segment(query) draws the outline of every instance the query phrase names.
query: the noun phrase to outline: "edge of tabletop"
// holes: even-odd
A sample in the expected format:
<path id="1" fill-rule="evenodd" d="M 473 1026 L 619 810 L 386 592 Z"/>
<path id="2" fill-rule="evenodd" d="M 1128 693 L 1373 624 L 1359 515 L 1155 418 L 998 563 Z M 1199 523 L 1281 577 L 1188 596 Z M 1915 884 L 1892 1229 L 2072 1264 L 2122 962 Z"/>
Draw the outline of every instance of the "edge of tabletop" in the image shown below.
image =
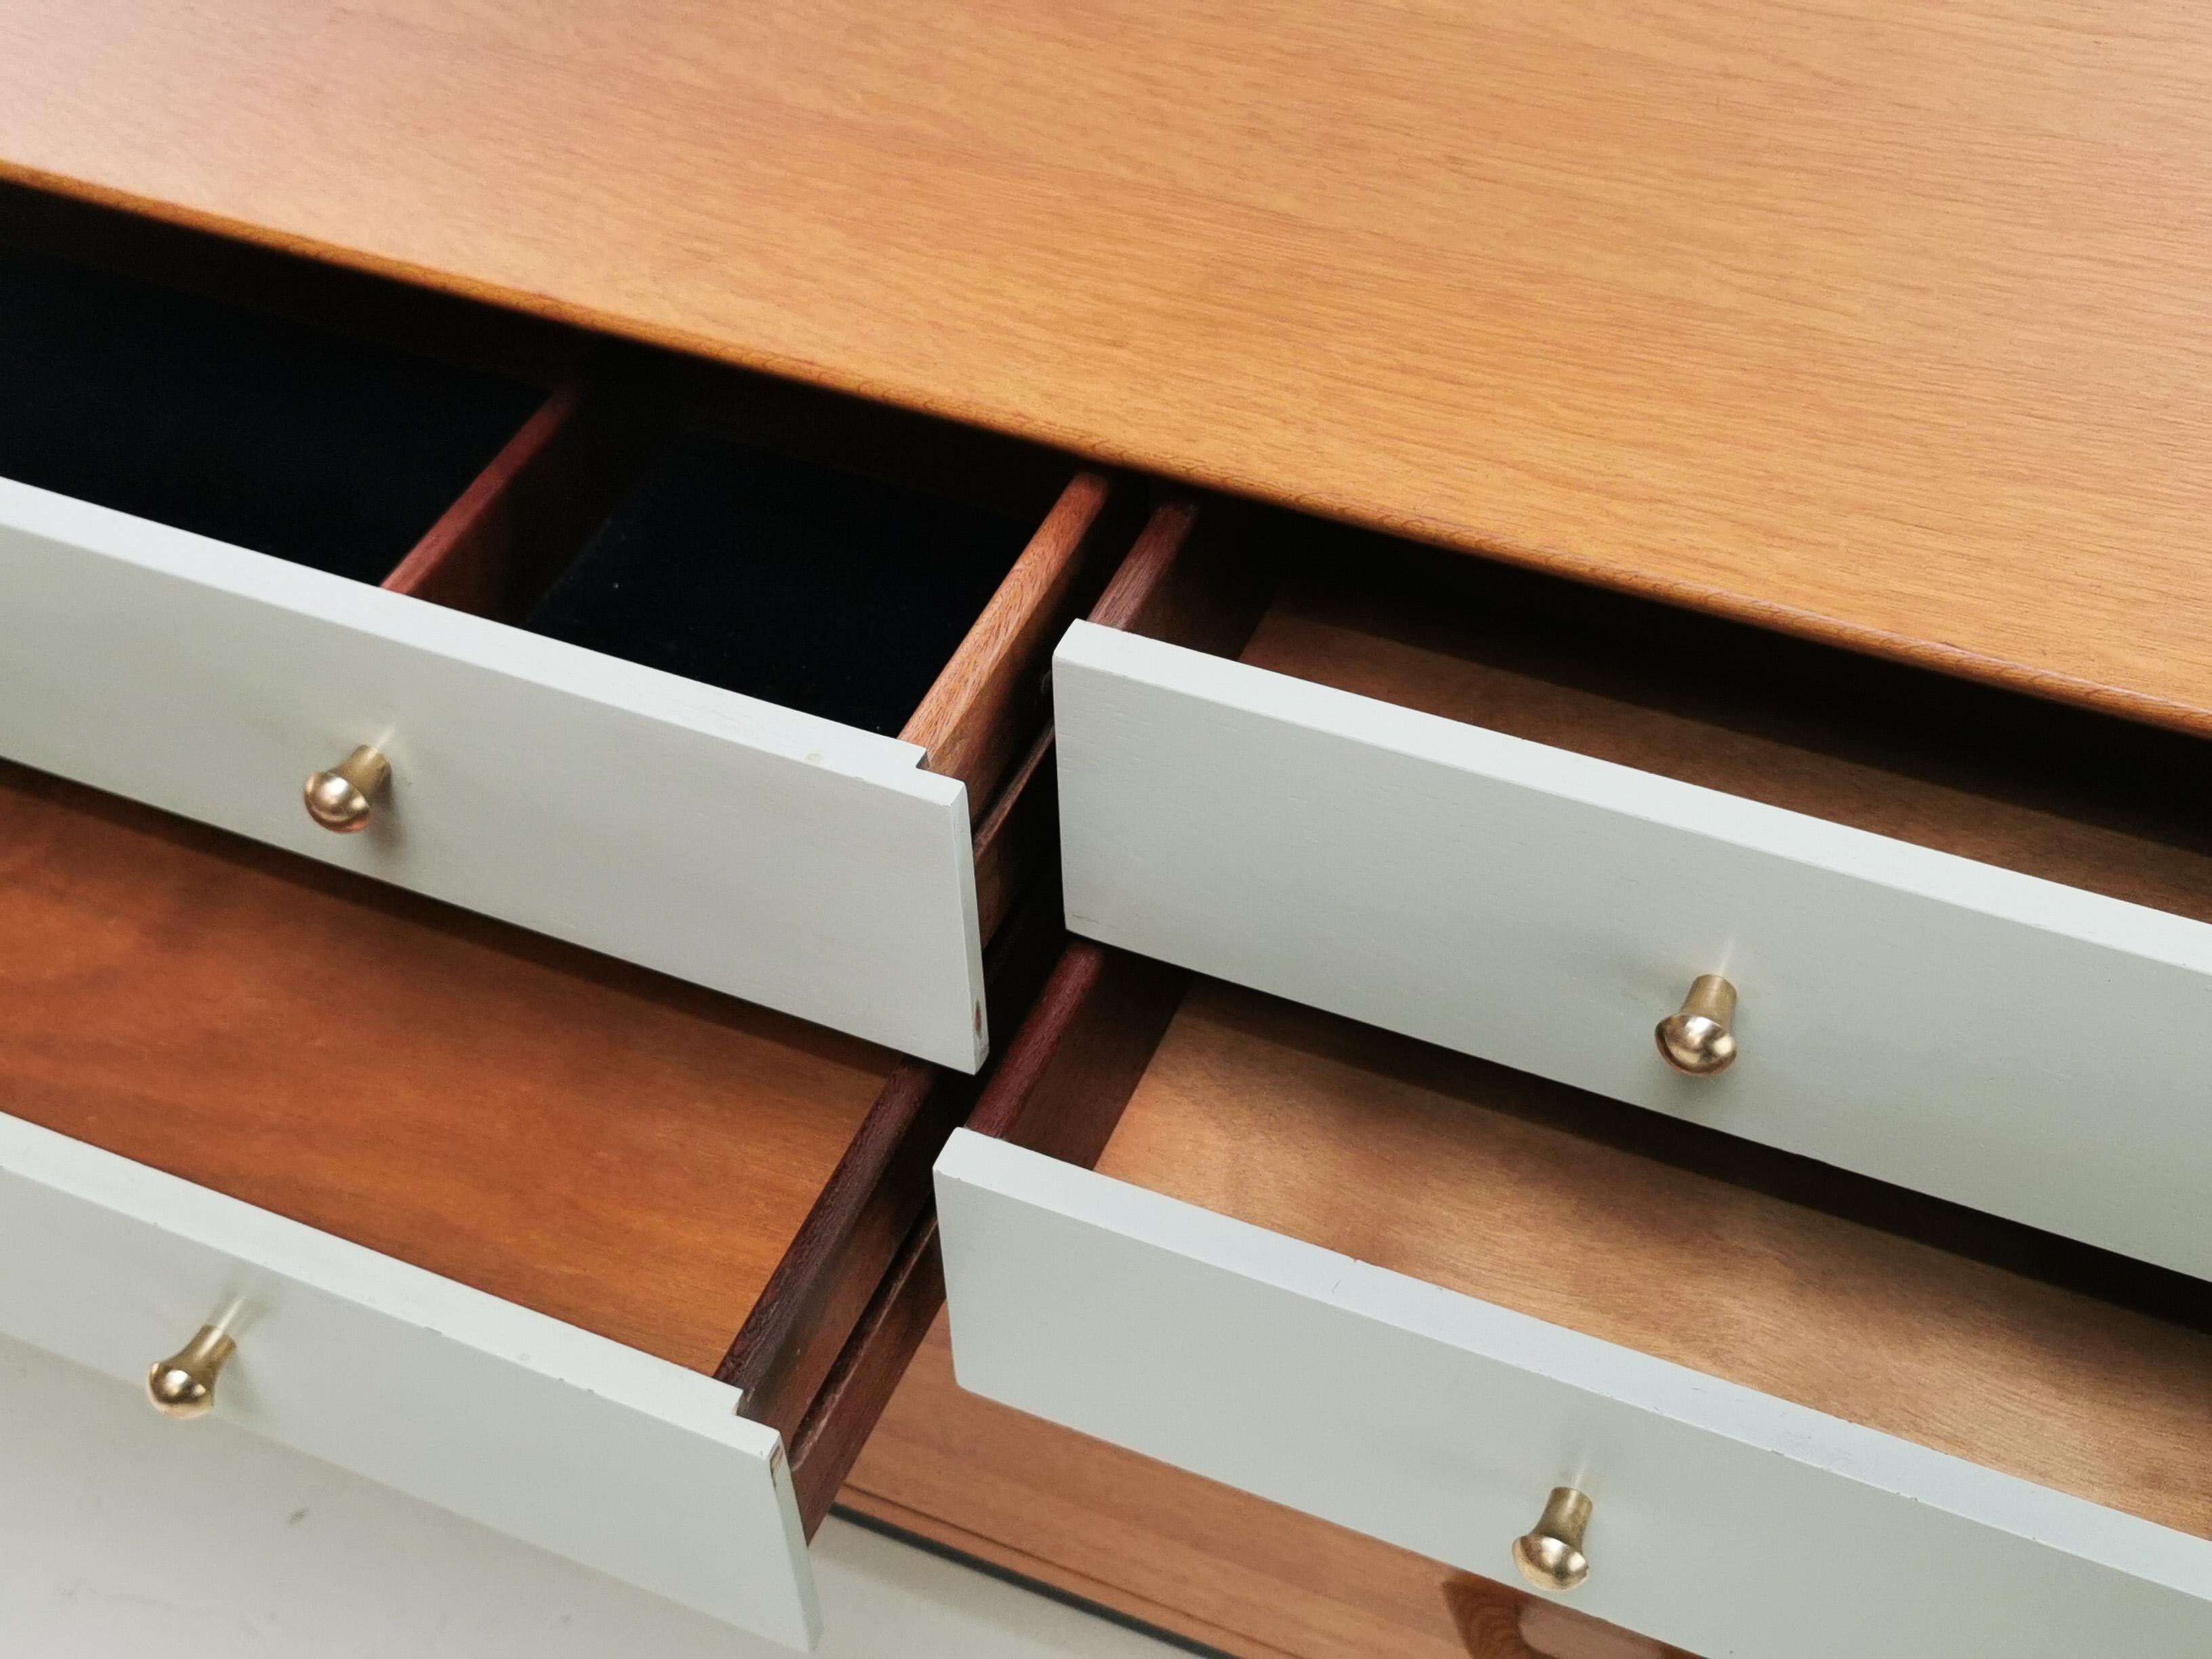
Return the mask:
<path id="1" fill-rule="evenodd" d="M 1331 492 L 1292 491 L 1279 480 L 1054 421 L 1037 410 L 985 404 L 947 386 L 883 381 L 823 361 L 766 349 L 737 338 L 587 305 L 339 243 L 18 162 L 0 155 L 0 181 L 526 313 L 550 320 L 897 406 L 1059 448 L 1083 458 L 1409 538 L 2028 696 L 2195 737 L 2212 738 L 2212 700 L 2186 702 L 1762 599 L 1754 593 L 1662 577 L 1588 554 L 1485 535 L 1480 528 Z"/>

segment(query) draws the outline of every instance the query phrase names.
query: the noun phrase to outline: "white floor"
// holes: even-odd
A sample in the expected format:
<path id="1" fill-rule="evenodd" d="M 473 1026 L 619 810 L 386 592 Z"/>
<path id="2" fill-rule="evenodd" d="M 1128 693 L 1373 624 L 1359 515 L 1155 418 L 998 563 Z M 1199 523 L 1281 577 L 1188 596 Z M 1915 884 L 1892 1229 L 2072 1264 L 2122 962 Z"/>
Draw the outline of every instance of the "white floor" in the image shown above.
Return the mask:
<path id="1" fill-rule="evenodd" d="M 679 1607 L 210 1419 L 183 1425 L 159 1419 L 131 1389 L 0 1337 L 0 1651 L 12 1659 L 768 1659 L 783 1653 Z M 833 1518 L 814 1547 L 827 1631 L 821 1654 L 830 1659 L 1167 1659 L 1168 1647 Z"/>

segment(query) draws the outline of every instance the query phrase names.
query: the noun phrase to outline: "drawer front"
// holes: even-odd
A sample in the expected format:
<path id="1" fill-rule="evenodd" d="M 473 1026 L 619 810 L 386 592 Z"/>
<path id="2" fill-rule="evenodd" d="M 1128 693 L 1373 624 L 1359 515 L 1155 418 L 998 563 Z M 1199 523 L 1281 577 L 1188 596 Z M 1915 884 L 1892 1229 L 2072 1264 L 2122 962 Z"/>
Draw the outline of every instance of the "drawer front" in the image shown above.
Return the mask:
<path id="1" fill-rule="evenodd" d="M 441 608 L 0 480 L 0 754 L 959 1068 L 973 1072 L 987 1048 L 969 821 L 963 786 L 921 769 L 920 749 Z M 392 775 L 365 833 L 336 835 L 311 822 L 301 800 L 303 779 L 366 743 L 384 750 Z"/>
<path id="2" fill-rule="evenodd" d="M 230 1421 L 792 1647 L 811 1647 L 820 1627 L 810 1566 L 782 1445 L 775 1431 L 736 1414 L 738 1391 L 696 1373 L 202 1188 L 10 1117 L 0 1120 L 0 1330 L 134 1386 L 210 1321 L 227 1324 L 237 1346 L 214 1379 L 214 1412 Z"/>
<path id="3" fill-rule="evenodd" d="M 1584 1543 L 1590 1573 L 1569 1605 L 1698 1654 L 1847 1659 L 1882 1652 L 2079 1656 L 2121 1642 L 2133 1655 L 2199 1655 L 2212 1643 L 2212 1544 L 963 1130 L 939 1159 L 937 1182 L 955 1366 L 961 1386 L 1009 1406 L 1474 1572 L 1512 1580 L 1511 1541 L 1533 1528 L 1552 1488 L 1572 1486 L 1595 1502 Z"/>
<path id="4" fill-rule="evenodd" d="M 1134 635 L 1078 623 L 1055 656 L 1054 688 L 1068 926 L 1079 933 L 2187 1272 L 2212 1277 L 2212 1236 L 2201 1202 L 2212 1168 L 2212 1115 L 2199 1109 L 2212 1072 L 2212 927 Z M 1723 974 L 1737 989 L 1738 1060 L 1717 1076 L 1684 1077 L 1658 1055 L 1653 1030 L 1705 974 Z"/>

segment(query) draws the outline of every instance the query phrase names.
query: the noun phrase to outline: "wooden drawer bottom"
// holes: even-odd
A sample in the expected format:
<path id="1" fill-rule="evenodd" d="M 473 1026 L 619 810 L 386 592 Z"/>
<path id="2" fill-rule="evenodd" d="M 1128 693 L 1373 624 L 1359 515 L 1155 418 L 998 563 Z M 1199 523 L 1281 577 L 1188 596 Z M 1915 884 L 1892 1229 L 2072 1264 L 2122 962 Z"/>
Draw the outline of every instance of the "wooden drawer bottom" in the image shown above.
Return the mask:
<path id="1" fill-rule="evenodd" d="M 195 1377 L 216 1416 L 790 1645 L 808 1642 L 816 1620 L 804 1546 L 842 1474 L 811 1455 L 863 1436 L 871 1408 L 825 1386 L 898 1244 L 927 1205 L 929 1158 L 969 1101 L 968 1080 L 872 1046 L 0 763 L 0 1331 L 128 1382 L 213 1325 L 235 1342 Z"/>
<path id="2" fill-rule="evenodd" d="M 1883 1649 L 2077 1656 L 2122 1628 L 2141 1653 L 2199 1653 L 2207 1605 L 2202 1285 L 1586 1096 L 1082 944 L 1068 953 L 972 1119 L 937 1161 L 938 1213 L 959 1383 L 1004 1404 L 1495 1582 L 1536 1577 L 1514 1548 L 1553 1489 L 1571 1486 L 1597 1504 L 1600 1562 L 1562 1573 L 1573 1609 L 1703 1653 L 1858 1656 Z"/>
<path id="3" fill-rule="evenodd" d="M 940 1314 L 847 1480 L 838 1506 L 1241 1659 L 1681 1659 L 1674 1650 L 1438 1563 L 1073 1432 L 962 1390 L 954 1381 L 946 1321 Z"/>

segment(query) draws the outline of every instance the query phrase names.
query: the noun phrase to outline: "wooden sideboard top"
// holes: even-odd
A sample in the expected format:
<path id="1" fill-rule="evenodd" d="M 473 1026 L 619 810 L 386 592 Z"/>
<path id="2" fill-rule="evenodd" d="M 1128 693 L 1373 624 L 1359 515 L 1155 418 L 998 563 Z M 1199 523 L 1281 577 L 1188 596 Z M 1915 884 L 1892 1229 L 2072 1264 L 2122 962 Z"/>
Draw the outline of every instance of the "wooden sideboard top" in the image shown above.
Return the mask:
<path id="1" fill-rule="evenodd" d="M 2212 9 L 2183 0 L 1999 0 L 1944 8 L 1877 0 L 1613 0 L 1538 8 L 1325 0 L 1237 8 L 964 0 L 919 7 L 629 0 L 547 9 L 517 0 L 216 0 L 185 9 L 131 0 L 0 4 L 0 173 L 1044 439 L 1088 453 L 2212 734 Z"/>

